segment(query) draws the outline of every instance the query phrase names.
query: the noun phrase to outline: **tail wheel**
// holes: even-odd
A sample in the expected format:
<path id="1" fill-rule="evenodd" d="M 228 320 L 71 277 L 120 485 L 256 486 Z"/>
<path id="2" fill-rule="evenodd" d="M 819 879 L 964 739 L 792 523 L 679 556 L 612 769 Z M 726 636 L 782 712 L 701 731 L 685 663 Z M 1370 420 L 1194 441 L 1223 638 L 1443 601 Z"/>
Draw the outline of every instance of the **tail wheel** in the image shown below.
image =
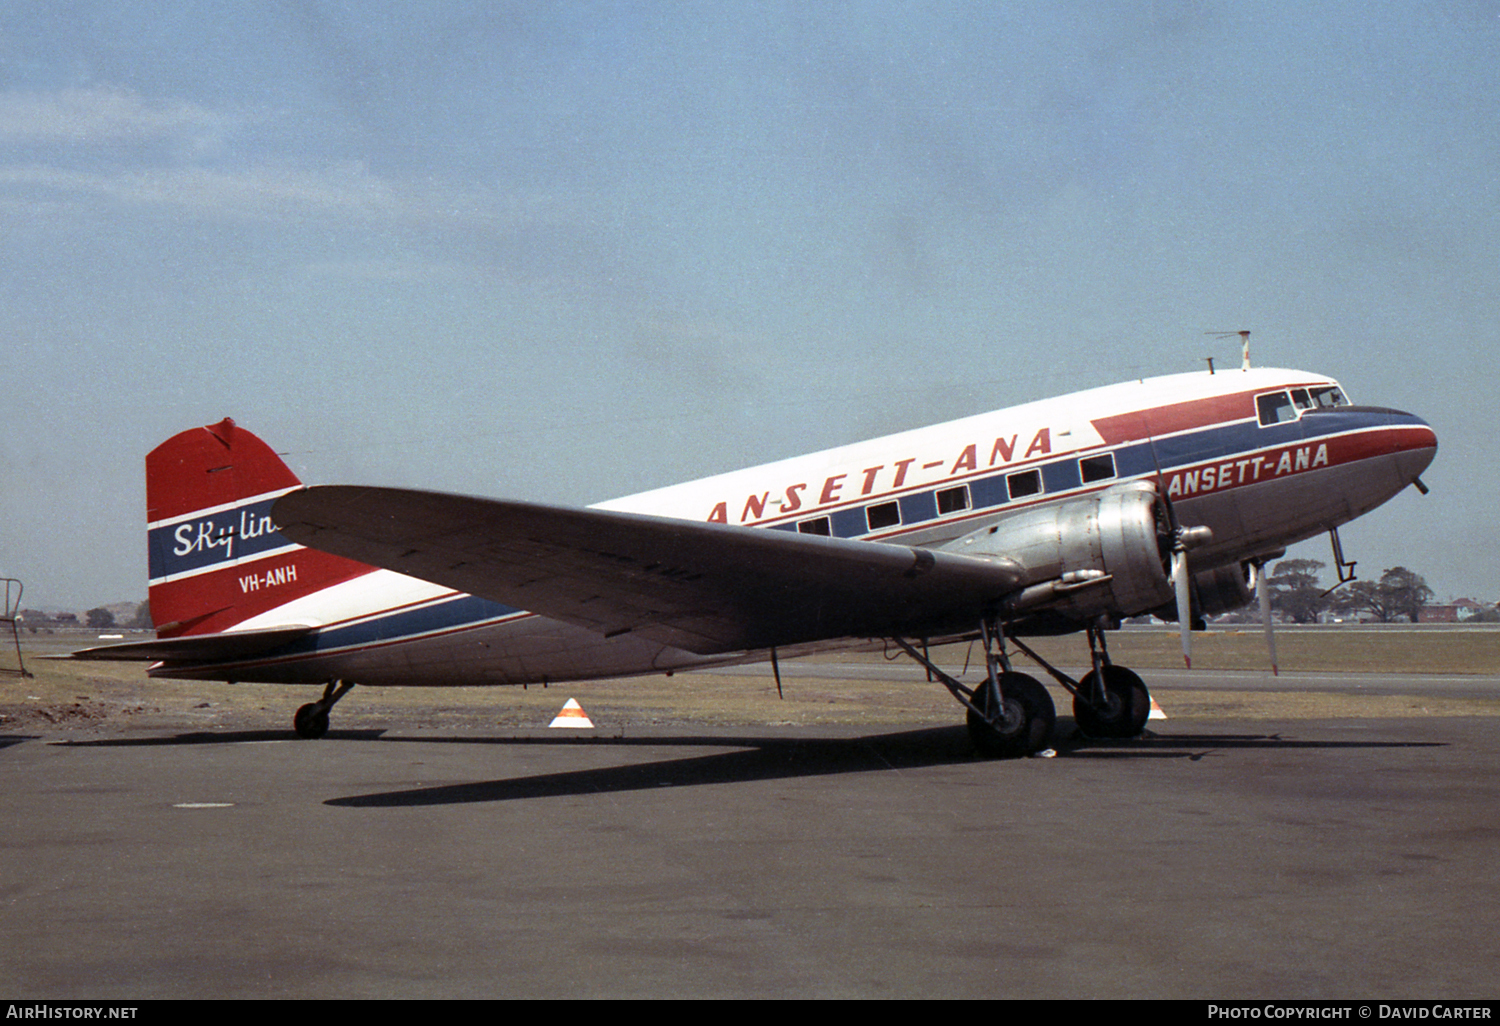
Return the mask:
<path id="1" fill-rule="evenodd" d="M 327 710 L 322 708 L 320 703 L 314 702 L 300 707 L 294 715 L 294 730 L 299 737 L 306 739 L 315 739 L 323 737 L 328 732 L 330 720 Z"/>
<path id="2" fill-rule="evenodd" d="M 1104 739 L 1128 738 L 1138 736 L 1143 730 L 1150 712 L 1150 698 L 1148 690 L 1137 674 L 1123 667 L 1112 665 L 1103 668 L 1104 684 L 1102 695 L 1098 686 L 1099 674 L 1091 671 L 1079 682 L 1079 693 L 1087 698 L 1075 697 L 1073 707 L 1076 722 L 1081 732 L 1088 737 Z"/>
<path id="3" fill-rule="evenodd" d="M 323 737 L 329 729 L 330 712 L 334 705 L 355 686 L 355 681 L 334 679 L 327 682 L 322 698 L 318 701 L 304 705 L 298 709 L 294 716 L 294 730 L 299 737 L 306 739 L 314 739 Z"/>
<path id="4" fill-rule="evenodd" d="M 1056 717 L 1053 701 L 1043 685 L 1033 677 L 1015 672 L 1000 673 L 1001 709 L 991 711 L 992 691 L 986 682 L 976 688 L 971 700 L 983 715 L 968 711 L 967 726 L 970 737 L 979 754 L 991 758 L 1015 758 L 1029 755 L 1043 748 L 1051 735 Z"/>

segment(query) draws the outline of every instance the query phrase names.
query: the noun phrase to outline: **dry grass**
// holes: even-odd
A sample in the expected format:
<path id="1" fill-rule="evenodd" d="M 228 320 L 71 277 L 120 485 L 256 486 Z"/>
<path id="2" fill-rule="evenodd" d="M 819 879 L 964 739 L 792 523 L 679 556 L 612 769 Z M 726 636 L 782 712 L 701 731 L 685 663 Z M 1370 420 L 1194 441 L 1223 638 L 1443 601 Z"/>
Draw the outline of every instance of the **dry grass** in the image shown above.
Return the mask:
<path id="1" fill-rule="evenodd" d="M 1275 634 L 1281 671 L 1293 673 L 1354 672 L 1500 675 L 1500 630 L 1454 630 L 1422 628 L 1298 629 L 1281 628 Z M 1263 632 L 1255 626 L 1242 629 L 1217 629 L 1193 634 L 1193 669 L 1268 671 L 1269 661 Z M 1173 629 L 1128 629 L 1106 635 L 1113 661 L 1140 669 L 1179 669 L 1183 667 L 1179 634 Z M 1080 635 L 1026 640 L 1028 645 L 1059 666 L 1081 665 L 1087 661 L 1087 647 Z M 967 646 L 950 646 L 946 658 L 962 666 Z M 824 657 L 848 662 L 848 656 L 834 656 Z"/>
<path id="2" fill-rule="evenodd" d="M 1350 672 L 1500 675 L 1500 630 L 1369 629 L 1279 629 L 1276 639 L 1280 668 L 1286 672 Z M 1264 670 L 1269 664 L 1263 631 L 1253 627 L 1240 630 L 1215 630 L 1193 634 L 1193 669 L 1218 670 Z M 1109 635 L 1110 654 L 1120 664 L 1144 668 L 1178 668 L 1182 666 L 1180 639 L 1174 630 L 1126 631 Z M 1054 646 L 1060 639 L 1046 639 Z M 1064 645 L 1078 646 L 1075 639 Z"/>
<path id="3" fill-rule="evenodd" d="M 728 672 L 679 674 L 528 688 L 387 688 L 355 691 L 334 713 L 337 728 L 545 727 L 569 696 L 577 698 L 599 728 L 610 731 L 655 724 L 748 725 L 819 725 L 952 724 L 960 719 L 956 705 L 941 687 L 927 683 L 915 665 L 908 679 L 887 681 L 787 677 L 784 698 L 779 700 L 768 667 L 761 665 Z M 286 729 L 293 709 L 319 694 L 316 688 L 149 679 L 142 664 L 46 661 L 36 657 L 93 643 L 92 634 L 35 636 L 23 642 L 30 678 L 0 677 L 0 731 L 31 734 L 82 729 Z M 1292 672 L 1348 671 L 1500 674 L 1500 631 L 1287 631 L 1277 635 L 1283 669 Z M 1415 680 L 1409 696 L 1361 696 L 1307 691 L 1291 680 L 1276 692 L 1158 688 L 1154 695 L 1172 719 L 1269 719 L 1500 715 L 1500 699 L 1444 699 L 1425 696 Z M 1266 669 L 1263 636 L 1254 630 L 1195 635 L 1194 669 Z M 1121 664 L 1143 669 L 1180 667 L 1178 637 L 1169 631 L 1123 631 L 1110 636 L 1111 655 Z M 1040 639 L 1035 648 L 1064 667 L 1077 667 L 1087 659 L 1081 637 Z M 881 661 L 880 653 L 843 653 L 810 659 L 824 664 Z M 967 645 L 934 651 L 939 662 L 957 669 L 965 663 Z M 1067 695 L 1054 688 L 1060 711 L 1067 712 Z"/>

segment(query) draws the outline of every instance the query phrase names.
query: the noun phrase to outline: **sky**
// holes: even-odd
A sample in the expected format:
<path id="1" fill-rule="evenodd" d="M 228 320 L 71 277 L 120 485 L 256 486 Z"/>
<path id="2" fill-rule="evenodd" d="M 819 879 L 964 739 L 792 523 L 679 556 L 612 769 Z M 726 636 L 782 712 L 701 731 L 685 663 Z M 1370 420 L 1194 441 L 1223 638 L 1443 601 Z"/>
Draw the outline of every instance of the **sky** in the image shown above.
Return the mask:
<path id="1" fill-rule="evenodd" d="M 1500 0 L 885 2 L 97 2 L 8 0 L 0 14 L 0 337 L 6 344 L 0 426 L 0 575 L 23 579 L 27 606 L 73 609 L 146 598 L 143 454 L 174 433 L 230 417 L 268 441 L 307 483 L 368 483 L 578 505 L 1117 380 L 1238 364 L 1238 344 L 1206 333 L 1251 329 L 1254 362 L 1333 375 L 1357 401 L 1421 414 L 1441 440 L 1425 498 L 1410 490 L 1340 532 L 1367 577 L 1401 564 L 1423 575 L 1439 597 L 1500 598 L 1490 516 L 1500 498 L 1495 461 L 1485 455 L 1500 355 Z M 1299 544 L 1290 554 L 1332 563 L 1326 539 Z"/>

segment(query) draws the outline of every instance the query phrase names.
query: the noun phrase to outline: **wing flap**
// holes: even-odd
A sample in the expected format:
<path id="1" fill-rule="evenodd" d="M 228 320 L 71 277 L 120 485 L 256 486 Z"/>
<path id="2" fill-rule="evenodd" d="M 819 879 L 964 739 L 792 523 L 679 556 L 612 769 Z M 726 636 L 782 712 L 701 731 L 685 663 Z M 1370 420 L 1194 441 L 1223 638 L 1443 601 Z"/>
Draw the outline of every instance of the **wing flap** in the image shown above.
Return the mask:
<path id="1" fill-rule="evenodd" d="M 629 632 L 701 654 L 763 648 L 829 638 L 915 634 L 960 620 L 967 626 L 977 603 L 994 602 L 1023 584 L 1021 568 L 1009 560 L 974 558 L 940 551 L 592 509 L 580 509 L 390 488 L 323 486 L 290 493 L 277 501 L 272 514 L 283 536 L 293 541 L 611 635 Z"/>

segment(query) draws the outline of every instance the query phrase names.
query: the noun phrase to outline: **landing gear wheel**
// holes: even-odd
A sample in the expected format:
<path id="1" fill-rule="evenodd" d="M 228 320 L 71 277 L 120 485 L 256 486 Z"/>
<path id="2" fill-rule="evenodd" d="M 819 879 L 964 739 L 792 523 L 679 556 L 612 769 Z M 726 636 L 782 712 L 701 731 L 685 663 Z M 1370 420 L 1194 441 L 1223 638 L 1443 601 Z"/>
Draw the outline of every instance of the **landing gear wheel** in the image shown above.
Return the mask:
<path id="1" fill-rule="evenodd" d="M 294 715 L 294 729 L 298 736 L 305 739 L 315 739 L 323 737 L 329 729 L 329 715 L 326 709 L 321 708 L 321 703 L 314 702 L 300 707 Z"/>
<path id="2" fill-rule="evenodd" d="M 333 679 L 327 682 L 322 698 L 316 702 L 307 704 L 299 708 L 294 716 L 294 728 L 297 735 L 305 739 L 314 739 L 323 737 L 328 732 L 330 712 L 334 705 L 356 685 L 353 681 Z"/>
<path id="3" fill-rule="evenodd" d="M 987 717 L 990 712 L 991 690 L 986 682 L 975 689 L 972 701 L 987 716 L 981 716 L 972 711 L 967 713 L 967 727 L 971 740 L 980 755 L 990 758 L 1015 758 L 1029 755 L 1043 748 L 1052 732 L 1056 717 L 1053 701 L 1043 685 L 1034 678 L 1017 672 L 1006 672 L 999 675 L 1002 704 L 1000 715 L 992 720 Z"/>
<path id="4" fill-rule="evenodd" d="M 1075 697 L 1073 709 L 1078 728 L 1085 736 L 1101 739 L 1135 738 L 1142 732 L 1150 712 L 1150 696 L 1142 680 L 1133 672 L 1123 667 L 1111 665 L 1104 667 L 1104 695 L 1101 706 L 1098 702 L 1097 672 L 1090 672 L 1079 682 L 1079 692 L 1096 701 Z"/>

